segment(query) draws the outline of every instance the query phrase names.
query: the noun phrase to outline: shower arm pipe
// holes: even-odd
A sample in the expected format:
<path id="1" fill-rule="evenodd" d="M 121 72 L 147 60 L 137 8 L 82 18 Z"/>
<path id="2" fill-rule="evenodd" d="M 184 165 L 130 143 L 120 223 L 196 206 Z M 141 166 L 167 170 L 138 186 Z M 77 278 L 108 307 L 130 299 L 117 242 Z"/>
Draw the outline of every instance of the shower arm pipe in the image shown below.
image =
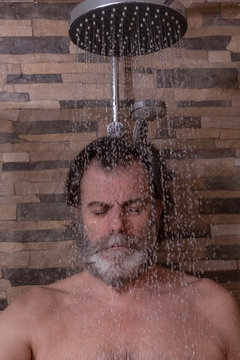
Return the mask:
<path id="1" fill-rule="evenodd" d="M 117 57 L 113 56 L 112 55 L 111 59 L 112 81 L 112 121 L 115 123 L 119 122 L 118 121 L 119 101 L 119 62 Z"/>

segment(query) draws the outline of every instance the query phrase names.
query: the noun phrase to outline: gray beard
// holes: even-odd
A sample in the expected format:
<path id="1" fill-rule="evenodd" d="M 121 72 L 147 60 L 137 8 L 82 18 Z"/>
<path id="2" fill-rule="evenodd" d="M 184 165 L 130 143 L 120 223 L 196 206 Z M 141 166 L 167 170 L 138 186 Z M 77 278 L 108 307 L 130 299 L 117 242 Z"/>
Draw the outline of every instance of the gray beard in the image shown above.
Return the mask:
<path id="1" fill-rule="evenodd" d="M 130 237 L 120 233 L 110 235 L 99 239 L 96 243 L 92 243 L 85 231 L 81 219 L 79 219 L 75 224 L 75 230 L 77 242 L 80 252 L 80 260 L 84 268 L 88 270 L 93 276 L 99 278 L 104 282 L 114 288 L 118 289 L 122 288 L 125 284 L 129 283 L 136 279 L 146 271 L 148 267 L 154 265 L 157 260 L 157 249 L 156 245 L 157 235 L 157 226 L 152 226 L 153 229 L 143 237 Z M 122 246 L 118 249 L 111 247 Z"/>

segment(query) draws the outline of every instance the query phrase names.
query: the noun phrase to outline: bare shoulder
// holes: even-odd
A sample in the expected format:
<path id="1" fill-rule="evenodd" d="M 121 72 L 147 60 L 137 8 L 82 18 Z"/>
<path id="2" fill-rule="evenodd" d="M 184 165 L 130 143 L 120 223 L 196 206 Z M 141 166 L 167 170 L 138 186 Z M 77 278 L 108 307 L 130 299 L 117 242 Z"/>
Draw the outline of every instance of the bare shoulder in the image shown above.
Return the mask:
<path id="1" fill-rule="evenodd" d="M 225 345 L 227 359 L 236 360 L 240 360 L 240 310 L 237 302 L 230 292 L 225 289 L 220 285 L 208 279 L 201 279 L 193 285 L 197 288 L 195 300 L 197 308 L 206 319 L 211 322 Z"/>

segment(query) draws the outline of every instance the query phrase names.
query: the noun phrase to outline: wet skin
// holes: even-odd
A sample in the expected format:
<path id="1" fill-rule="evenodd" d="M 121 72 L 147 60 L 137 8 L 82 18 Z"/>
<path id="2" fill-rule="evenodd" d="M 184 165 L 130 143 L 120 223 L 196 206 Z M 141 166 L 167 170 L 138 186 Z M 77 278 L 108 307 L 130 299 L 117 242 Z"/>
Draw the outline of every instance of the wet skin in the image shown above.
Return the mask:
<path id="1" fill-rule="evenodd" d="M 205 360 L 240 360 L 240 319 L 238 307 L 230 294 L 221 287 L 209 280 L 201 280 L 156 266 L 150 268 L 135 281 L 117 290 L 85 271 L 60 282 L 48 286 L 35 288 L 11 304 L 0 318 L 0 360 L 114 360 L 183 360 L 188 359 Z M 86 232 L 91 241 L 95 242 L 110 233 L 122 233 L 140 238 L 149 231 L 153 209 L 159 220 L 162 206 L 160 201 L 153 201 L 150 196 L 148 178 L 143 167 L 137 161 L 128 169 L 118 168 L 114 171 L 106 173 L 93 162 L 85 173 L 82 183 L 82 217 Z M 122 251 L 114 248 L 107 251 Z"/>

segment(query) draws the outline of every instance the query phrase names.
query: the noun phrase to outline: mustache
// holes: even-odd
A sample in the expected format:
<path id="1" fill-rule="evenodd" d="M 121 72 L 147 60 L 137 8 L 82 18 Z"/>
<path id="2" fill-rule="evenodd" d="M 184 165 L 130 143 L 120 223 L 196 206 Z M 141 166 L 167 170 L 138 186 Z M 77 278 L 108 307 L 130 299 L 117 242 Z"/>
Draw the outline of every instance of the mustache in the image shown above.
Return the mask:
<path id="1" fill-rule="evenodd" d="M 97 253 L 102 251 L 107 250 L 113 247 L 123 247 L 136 250 L 142 250 L 146 248 L 146 247 L 143 242 L 139 244 L 139 239 L 135 237 L 129 237 L 122 234 L 111 234 L 113 235 L 109 235 L 102 238 L 97 242 L 93 244 L 88 244 L 90 243 L 84 244 L 84 250 L 89 251 L 93 254 L 93 253 Z"/>

